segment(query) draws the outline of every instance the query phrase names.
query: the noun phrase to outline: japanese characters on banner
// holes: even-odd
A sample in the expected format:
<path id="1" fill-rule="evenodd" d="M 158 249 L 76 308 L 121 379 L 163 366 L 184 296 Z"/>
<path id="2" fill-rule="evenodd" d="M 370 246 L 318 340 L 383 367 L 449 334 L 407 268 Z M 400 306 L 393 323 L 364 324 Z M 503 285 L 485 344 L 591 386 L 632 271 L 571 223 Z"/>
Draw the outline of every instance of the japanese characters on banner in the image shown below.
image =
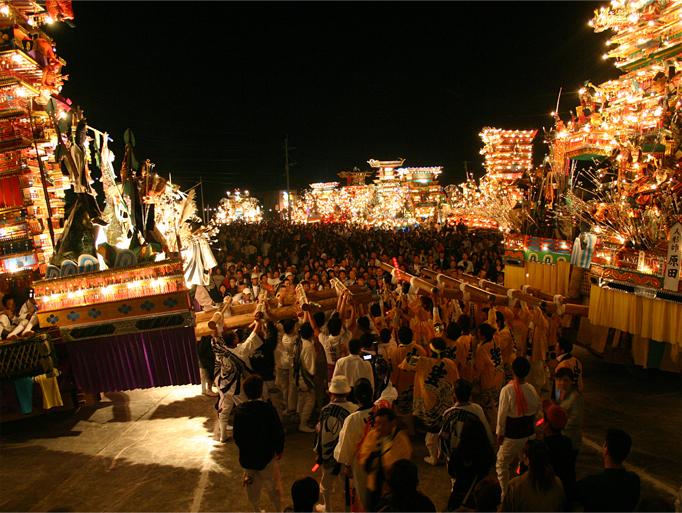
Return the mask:
<path id="1" fill-rule="evenodd" d="M 670 229 L 668 249 L 666 260 L 666 267 L 664 285 L 665 289 L 677 291 L 678 289 L 680 277 L 680 255 L 682 247 L 682 223 L 677 223 Z"/>

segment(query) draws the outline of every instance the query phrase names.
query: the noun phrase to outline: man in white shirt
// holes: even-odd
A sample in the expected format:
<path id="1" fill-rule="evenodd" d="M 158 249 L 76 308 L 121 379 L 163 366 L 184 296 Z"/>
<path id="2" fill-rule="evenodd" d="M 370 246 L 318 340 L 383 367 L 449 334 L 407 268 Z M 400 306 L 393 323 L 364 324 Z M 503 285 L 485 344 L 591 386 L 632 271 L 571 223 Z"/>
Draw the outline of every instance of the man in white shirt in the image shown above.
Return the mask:
<path id="1" fill-rule="evenodd" d="M 333 375 L 335 367 L 337 361 L 348 354 L 347 344 L 351 338 L 350 332 L 346 330 L 341 319 L 337 316 L 332 316 L 325 327 L 321 331 L 318 338 L 325 350 L 328 366 L 330 379 Z"/>
<path id="2" fill-rule="evenodd" d="M 309 433 L 315 432 L 314 428 L 310 427 L 311 420 L 311 415 L 315 406 L 315 385 L 316 363 L 316 353 L 313 340 L 314 332 L 310 323 L 307 322 L 302 324 L 299 330 L 300 343 L 296 351 L 295 375 L 298 392 L 299 431 Z"/>
<path id="3" fill-rule="evenodd" d="M 535 438 L 535 422 L 541 413 L 541 402 L 534 387 L 524 381 L 530 370 L 530 362 L 524 357 L 518 357 L 512 362 L 513 379 L 510 383 L 503 387 L 500 393 L 496 431 L 499 448 L 497 455 L 496 469 L 503 499 L 510 479 L 510 468 L 520 460 L 527 440 Z"/>
<path id="4" fill-rule="evenodd" d="M 354 383 L 361 378 L 365 378 L 369 380 L 374 390 L 374 379 L 372 366 L 369 361 L 365 361 L 360 355 L 361 343 L 359 339 L 351 339 L 348 345 L 350 354 L 347 356 L 339 359 L 336 363 L 333 376 L 342 375 L 346 376 L 349 383 Z"/>
<path id="5" fill-rule="evenodd" d="M 295 384 L 294 371 L 295 350 L 297 335 L 297 324 L 295 319 L 284 319 L 277 325 L 280 332 L 280 339 L 275 350 L 276 382 L 277 386 L 283 392 L 285 406 L 284 411 L 280 414 L 291 415 L 296 414 L 297 394 L 297 388 Z"/>

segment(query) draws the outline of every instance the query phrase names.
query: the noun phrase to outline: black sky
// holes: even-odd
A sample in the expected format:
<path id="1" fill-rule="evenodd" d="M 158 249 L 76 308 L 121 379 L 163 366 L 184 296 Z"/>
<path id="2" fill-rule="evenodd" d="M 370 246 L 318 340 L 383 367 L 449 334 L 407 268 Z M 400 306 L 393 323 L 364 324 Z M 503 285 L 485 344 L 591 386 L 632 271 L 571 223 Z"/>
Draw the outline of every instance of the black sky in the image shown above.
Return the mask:
<path id="1" fill-rule="evenodd" d="M 189 187 L 203 175 L 211 202 L 235 186 L 257 191 L 284 187 L 282 141 L 287 133 L 293 150 L 292 187 L 336 179 L 335 172 L 355 166 L 366 169 L 366 159 L 406 157 L 406 165 L 445 165 L 444 184 L 462 181 L 464 161 L 481 174 L 479 129 L 486 124 L 506 128 L 538 128 L 549 126 L 559 86 L 564 86 L 561 109 L 563 115 L 577 103 L 576 91 L 585 80 L 602 81 L 617 75 L 612 64 L 601 59 L 607 34 L 596 34 L 586 25 L 598 3 L 586 2 L 284 3 L 247 2 L 74 2 L 76 28 L 60 24 L 48 30 L 57 42 L 57 53 L 67 60 L 68 81 L 62 93 L 84 108 L 90 124 L 113 135 L 119 168 L 123 129 L 132 127 L 137 139 L 136 157 L 155 161 L 158 171 Z"/>

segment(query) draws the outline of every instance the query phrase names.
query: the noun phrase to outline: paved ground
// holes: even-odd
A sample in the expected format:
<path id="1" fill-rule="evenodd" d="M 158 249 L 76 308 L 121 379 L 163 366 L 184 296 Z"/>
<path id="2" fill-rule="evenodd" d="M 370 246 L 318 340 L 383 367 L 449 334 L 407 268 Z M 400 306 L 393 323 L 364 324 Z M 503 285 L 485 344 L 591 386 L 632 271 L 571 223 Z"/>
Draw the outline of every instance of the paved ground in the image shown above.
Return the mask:
<path id="1" fill-rule="evenodd" d="M 0 469 L 0 511 L 248 511 L 234 444 L 216 443 L 213 401 L 198 394 L 198 385 L 109 394 L 96 406 L 83 408 L 75 415 L 62 414 L 29 419 L 2 426 Z M 622 366 L 610 365 L 581 350 L 578 355 L 584 360 L 588 410 L 585 434 L 587 447 L 581 456 L 578 467 L 579 476 L 597 471 L 601 463 L 597 450 L 602 443 L 604 430 L 610 426 L 621 426 L 632 434 L 635 446 L 630 461 L 643 476 L 644 494 L 647 500 L 666 499 L 682 484 L 682 445 L 679 434 L 682 418 L 682 379 L 679 375 L 629 370 Z M 284 487 L 287 491 L 294 479 L 309 473 L 313 463 L 312 434 L 291 433 L 287 437 L 282 466 Z M 426 450 L 419 439 L 415 444 L 415 461 L 419 461 L 421 488 L 441 509 L 447 501 L 448 483 L 444 467 L 430 467 L 421 462 Z M 650 503 L 648 510 L 664 511 L 665 504 Z"/>

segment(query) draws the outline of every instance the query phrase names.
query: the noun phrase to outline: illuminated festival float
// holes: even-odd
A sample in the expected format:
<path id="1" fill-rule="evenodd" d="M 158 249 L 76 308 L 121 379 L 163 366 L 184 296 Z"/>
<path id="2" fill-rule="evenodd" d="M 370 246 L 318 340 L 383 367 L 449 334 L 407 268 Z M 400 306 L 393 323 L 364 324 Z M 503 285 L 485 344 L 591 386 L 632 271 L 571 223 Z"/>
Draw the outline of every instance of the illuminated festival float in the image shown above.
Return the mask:
<path id="1" fill-rule="evenodd" d="M 533 167 L 532 159 L 533 141 L 536 135 L 537 130 L 513 130 L 485 127 L 479 135 L 484 144 L 480 154 L 485 156 L 484 166 L 485 174 L 478 182 L 470 174 L 464 183 L 457 185 L 447 185 L 445 189 L 448 222 L 462 223 L 471 228 L 499 229 L 503 232 L 508 233 L 517 229 L 519 223 L 517 205 L 523 201 L 523 192 L 519 184 L 523 177 L 528 175 Z"/>
<path id="2" fill-rule="evenodd" d="M 682 339 L 682 285 L 679 278 L 682 237 L 682 163 L 681 108 L 682 34 L 679 30 L 682 2 L 617 1 L 599 9 L 590 23 L 597 32 L 610 31 L 612 35 L 604 59 L 613 59 L 622 76 L 596 86 L 588 82 L 579 90 L 580 104 L 573 119 L 565 123 L 558 117 L 554 133 L 552 163 L 556 171 L 567 177 L 569 185 L 557 215 L 568 223 L 579 224 L 589 230 L 576 240 L 574 253 L 588 270 L 591 280 L 589 297 L 591 326 L 584 325 L 585 336 L 597 350 L 629 343 L 636 363 L 647 366 L 680 368 L 678 354 Z"/>
<path id="3" fill-rule="evenodd" d="M 118 176 L 113 169 L 114 157 L 108 146 L 112 138 L 89 125 L 82 110 L 60 96 L 64 61 L 57 57 L 52 42 L 42 29 L 46 23 L 73 19 L 69 2 L 49 3 L 50 12 L 34 1 L 4 3 L 0 9 L 1 44 L 0 151 L 3 160 L 0 170 L 0 293 L 11 293 L 17 300 L 17 308 L 27 304 L 36 313 L 27 324 L 3 335 L 0 344 L 0 377 L 4 384 L 45 374 L 75 401 L 75 388 L 67 385 L 73 381 L 80 392 L 95 395 L 101 392 L 200 382 L 193 329 L 195 322 L 189 294 L 190 286 L 208 284 L 210 270 L 216 263 L 209 245 L 209 231 L 197 216 L 193 190 L 187 194 L 155 172 L 153 162 L 136 160 L 133 132 L 124 133 L 125 151 Z M 69 375 L 57 377 L 63 368 L 69 368 Z M 3 418 L 7 418 L 7 404 L 3 403 Z M 104 192 L 97 192 L 95 176 Z"/>
<path id="4" fill-rule="evenodd" d="M 51 38 L 44 31 L 45 24 L 72 18 L 69 1 L 48 11 L 36 2 L 28 1 L 1 3 L 0 8 L 0 170 L 0 295 L 13 292 L 19 307 L 28 300 L 31 280 L 45 271 L 64 226 L 65 189 L 70 187 L 69 179 L 63 176 L 56 153 L 57 145 L 56 119 L 63 118 L 70 107 L 69 102 L 60 96 L 64 77 L 61 70 L 65 62 L 56 55 Z M 0 377 L 3 397 L 14 396 L 4 388 L 13 385 L 13 380 L 40 379 L 51 382 L 57 380 L 54 346 L 48 334 L 34 334 L 35 322 L 31 317 L 31 322 L 21 323 L 9 333 L 3 333 L 0 345 Z M 19 412 L 2 402 L 3 419 L 28 413 L 26 406 Z M 72 402 L 68 387 L 61 378 L 66 404 Z"/>
<path id="5" fill-rule="evenodd" d="M 261 221 L 263 217 L 262 206 L 258 199 L 250 195 L 249 190 L 242 192 L 238 189 L 232 192 L 228 192 L 225 197 L 220 200 L 213 216 L 210 224 L 217 227 L 239 221 L 249 223 L 256 223 Z"/>
<path id="6" fill-rule="evenodd" d="M 578 339 L 599 352 L 615 353 L 615 348 L 639 365 L 679 370 L 678 350 L 682 340 L 682 303 L 679 260 L 682 234 L 681 171 L 680 101 L 682 33 L 678 30 L 682 2 L 614 2 L 596 11 L 591 24 L 597 32 L 612 31 L 604 59 L 613 59 L 623 75 L 597 86 L 587 81 L 579 91 L 580 104 L 565 122 L 557 112 L 552 113 L 556 125 L 545 134 L 550 151 L 543 166 L 517 179 L 525 198 L 514 208 L 519 214 L 506 235 L 505 285 L 517 289 L 529 284 L 551 294 L 563 294 L 589 302 L 589 318 L 582 321 Z"/>
<path id="7" fill-rule="evenodd" d="M 372 226 L 392 227 L 419 224 L 438 220 L 441 206 L 446 198 L 438 181 L 438 177 L 444 169 L 440 166 L 424 167 L 402 167 L 406 159 L 402 159 L 387 161 L 371 159 L 367 162 L 375 171 L 342 171 L 337 175 L 346 183 L 328 182 L 310 184 L 309 189 L 302 194 L 293 209 L 292 220 L 299 223 L 318 222 L 336 222 Z M 371 184 L 366 184 L 366 179 L 375 173 Z"/>

